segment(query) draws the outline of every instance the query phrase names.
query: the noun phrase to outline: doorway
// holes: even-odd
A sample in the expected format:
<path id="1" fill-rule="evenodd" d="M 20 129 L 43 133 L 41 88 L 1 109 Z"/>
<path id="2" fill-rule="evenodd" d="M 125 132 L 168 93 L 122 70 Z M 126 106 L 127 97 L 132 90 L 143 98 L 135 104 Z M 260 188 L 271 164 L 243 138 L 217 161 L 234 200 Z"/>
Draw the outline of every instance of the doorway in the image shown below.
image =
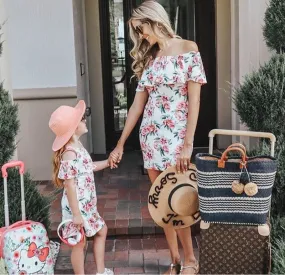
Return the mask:
<path id="1" fill-rule="evenodd" d="M 132 103 L 135 95 L 136 81 L 130 81 L 132 75 L 131 66 L 132 61 L 129 54 L 133 43 L 129 39 L 127 22 L 131 15 L 132 9 L 140 4 L 143 0 L 100 0 L 99 5 L 100 19 L 101 45 L 103 80 L 106 145 L 106 149 L 110 150 L 115 146 L 124 126 L 128 110 Z M 215 37 L 215 2 L 212 0 L 157 0 L 166 10 L 170 16 L 171 21 L 176 32 L 182 38 L 195 41 L 198 45 L 202 56 L 208 82 L 207 85 L 202 86 L 201 97 L 201 104 L 200 113 L 195 138 L 194 147 L 208 147 L 208 134 L 211 129 L 216 128 L 216 60 Z M 126 145 L 126 149 L 140 149 L 138 133 L 140 123 L 138 123 Z"/>

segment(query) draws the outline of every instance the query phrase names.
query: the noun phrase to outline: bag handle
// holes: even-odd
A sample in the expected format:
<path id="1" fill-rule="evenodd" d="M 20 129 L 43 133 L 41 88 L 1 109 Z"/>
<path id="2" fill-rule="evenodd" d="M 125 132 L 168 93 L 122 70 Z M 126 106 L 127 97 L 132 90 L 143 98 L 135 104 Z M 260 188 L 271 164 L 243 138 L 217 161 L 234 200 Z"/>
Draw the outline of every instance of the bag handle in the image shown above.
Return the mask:
<path id="1" fill-rule="evenodd" d="M 243 144 L 239 143 L 234 143 L 229 146 L 227 147 L 229 148 L 236 147 L 242 149 L 246 155 L 246 148 Z"/>
<path id="2" fill-rule="evenodd" d="M 246 162 L 247 162 L 245 153 L 241 148 L 235 147 L 231 147 L 233 148 L 227 148 L 224 152 L 221 157 L 222 158 L 218 160 L 218 168 L 225 168 L 225 163 L 227 159 L 227 154 L 230 152 L 235 151 L 240 152 L 241 156 L 240 168 L 242 169 L 246 164 Z"/>
<path id="3" fill-rule="evenodd" d="M 239 143 L 234 143 L 230 145 L 230 147 L 229 145 L 227 149 L 232 148 L 239 148 L 244 151 L 245 157 L 247 162 L 248 158 L 247 156 L 246 152 L 247 154 L 246 148 L 243 144 Z M 228 160 L 228 156 L 227 155 L 225 159 L 226 161 Z"/>
<path id="4" fill-rule="evenodd" d="M 25 202 L 24 187 L 24 163 L 21 161 L 12 161 L 3 165 L 1 169 L 3 180 L 4 178 L 4 202 L 5 222 L 5 228 L 9 227 L 9 214 L 8 199 L 8 195 L 7 180 L 8 176 L 7 169 L 10 168 L 16 167 L 20 166 L 19 172 L 20 176 L 21 194 L 21 203 L 22 217 L 22 221 L 26 220 Z"/>

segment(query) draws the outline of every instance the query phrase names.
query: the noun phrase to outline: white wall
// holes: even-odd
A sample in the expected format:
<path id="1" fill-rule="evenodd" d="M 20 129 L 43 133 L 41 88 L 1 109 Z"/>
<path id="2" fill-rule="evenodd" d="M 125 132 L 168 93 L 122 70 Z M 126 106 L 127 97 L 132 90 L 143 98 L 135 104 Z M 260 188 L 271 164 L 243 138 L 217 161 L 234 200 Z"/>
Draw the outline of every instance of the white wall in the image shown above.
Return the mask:
<path id="1" fill-rule="evenodd" d="M 77 89 L 75 51 L 74 35 L 73 6 L 72 0 L 0 0 L 0 20 L 4 19 L 2 14 L 4 9 L 7 20 L 5 32 L 5 39 L 9 49 L 5 54 L 6 61 L 5 74 L 10 77 L 12 95 L 19 108 L 20 129 L 17 138 L 17 148 L 18 158 L 24 161 L 33 178 L 37 180 L 51 180 L 51 156 L 52 152 L 51 147 L 54 136 L 48 126 L 48 121 L 51 114 L 59 105 L 76 105 Z"/>
<path id="2" fill-rule="evenodd" d="M 74 35 L 73 23 L 72 0 L 4 0 L 8 22 L 7 23 L 7 37 L 10 49 L 9 54 L 13 89 L 56 87 L 76 86 Z"/>

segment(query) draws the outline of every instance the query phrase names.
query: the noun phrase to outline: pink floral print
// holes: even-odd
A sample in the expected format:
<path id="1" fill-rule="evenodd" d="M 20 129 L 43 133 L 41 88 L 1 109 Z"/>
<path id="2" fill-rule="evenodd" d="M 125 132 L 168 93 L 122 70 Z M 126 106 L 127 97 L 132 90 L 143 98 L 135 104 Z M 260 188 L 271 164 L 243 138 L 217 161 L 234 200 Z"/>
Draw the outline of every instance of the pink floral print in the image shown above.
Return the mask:
<path id="1" fill-rule="evenodd" d="M 93 170 L 94 166 L 91 158 L 86 149 L 82 147 L 83 148 L 71 148 L 69 149 L 76 152 L 76 159 L 72 160 L 64 161 L 62 159 L 58 177 L 65 180 L 73 178 L 75 179 L 76 185 L 77 196 L 81 213 L 84 220 L 84 227 L 86 236 L 89 237 L 94 236 L 105 224 L 104 220 L 100 216 L 97 210 L 97 201 L 95 183 L 94 179 Z M 72 219 L 72 212 L 68 202 L 66 191 L 64 190 L 61 204 L 62 206 L 62 220 Z M 69 227 L 65 227 L 63 231 L 64 236 L 70 236 Z"/>
<path id="2" fill-rule="evenodd" d="M 153 169 L 162 171 L 176 164 L 177 158 L 181 152 L 186 132 L 188 113 L 188 81 L 193 81 L 202 84 L 206 84 L 206 79 L 202 60 L 199 52 L 191 52 L 175 56 L 164 56 L 158 57 L 152 60 L 144 71 L 137 87 L 137 92 L 143 91 L 147 91 L 149 95 L 148 101 L 145 107 L 142 123 L 140 129 L 140 140 L 145 169 Z"/>

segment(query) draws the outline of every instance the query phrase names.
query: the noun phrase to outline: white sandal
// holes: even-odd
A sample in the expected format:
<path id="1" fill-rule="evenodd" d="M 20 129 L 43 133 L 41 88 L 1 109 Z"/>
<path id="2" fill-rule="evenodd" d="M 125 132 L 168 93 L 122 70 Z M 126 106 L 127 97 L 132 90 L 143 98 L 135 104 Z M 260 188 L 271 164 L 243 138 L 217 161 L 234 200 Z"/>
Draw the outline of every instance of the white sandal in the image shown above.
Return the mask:
<path id="1" fill-rule="evenodd" d="M 199 264 L 197 260 L 194 265 L 183 266 L 181 265 L 180 273 L 178 274 L 182 275 L 183 270 L 188 269 L 193 269 L 194 273 L 194 274 L 198 274 L 199 270 Z"/>

